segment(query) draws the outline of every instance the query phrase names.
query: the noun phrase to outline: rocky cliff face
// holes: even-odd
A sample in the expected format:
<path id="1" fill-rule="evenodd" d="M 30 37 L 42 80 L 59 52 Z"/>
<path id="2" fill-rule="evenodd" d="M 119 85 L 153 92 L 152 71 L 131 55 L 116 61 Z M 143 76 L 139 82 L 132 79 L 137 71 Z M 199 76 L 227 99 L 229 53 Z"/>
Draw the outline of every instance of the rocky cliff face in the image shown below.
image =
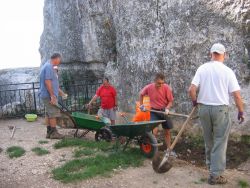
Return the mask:
<path id="1" fill-rule="evenodd" d="M 49 57 L 52 52 L 57 51 L 63 54 L 65 64 L 69 66 L 73 62 L 77 62 L 79 66 L 88 67 L 86 70 L 99 71 L 98 75 L 104 73 L 112 78 L 112 82 L 118 87 L 121 106 L 127 110 L 133 110 L 135 101 L 138 97 L 138 93 L 143 86 L 152 81 L 154 74 L 159 71 L 165 73 L 168 83 L 172 86 L 176 100 L 175 108 L 180 111 L 187 111 L 191 108 L 187 94 L 187 90 L 194 73 L 198 66 L 209 60 L 209 49 L 213 43 L 220 42 L 225 45 L 230 55 L 225 63 L 235 71 L 244 91 L 243 95 L 247 96 L 249 92 L 248 85 L 249 78 L 248 57 L 250 50 L 250 0 L 244 0 L 71 0 L 65 1 L 45 0 L 44 13 L 44 30 L 41 40 L 40 50 L 43 61 Z M 98 69 L 88 68 L 94 65 Z M 246 103 L 250 103 L 249 99 L 245 99 Z"/>

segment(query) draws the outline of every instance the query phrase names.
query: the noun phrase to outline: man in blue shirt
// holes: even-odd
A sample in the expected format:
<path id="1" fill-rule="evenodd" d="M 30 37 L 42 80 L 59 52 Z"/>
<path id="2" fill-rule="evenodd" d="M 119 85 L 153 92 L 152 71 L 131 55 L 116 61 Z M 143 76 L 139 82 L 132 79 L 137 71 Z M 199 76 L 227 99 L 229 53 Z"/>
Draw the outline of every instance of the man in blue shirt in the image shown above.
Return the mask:
<path id="1" fill-rule="evenodd" d="M 41 68 L 40 75 L 40 97 L 45 105 L 46 115 L 48 118 L 47 133 L 46 138 L 55 139 L 59 139 L 63 138 L 63 135 L 59 134 L 56 128 L 57 121 L 57 117 L 60 117 L 60 110 L 54 106 L 57 105 L 57 100 L 59 95 L 62 96 L 66 96 L 66 95 L 59 87 L 59 83 L 57 73 L 54 69 L 53 66 L 58 66 L 61 62 L 61 55 L 57 53 L 54 53 L 51 57 L 51 59 L 44 64 Z"/>

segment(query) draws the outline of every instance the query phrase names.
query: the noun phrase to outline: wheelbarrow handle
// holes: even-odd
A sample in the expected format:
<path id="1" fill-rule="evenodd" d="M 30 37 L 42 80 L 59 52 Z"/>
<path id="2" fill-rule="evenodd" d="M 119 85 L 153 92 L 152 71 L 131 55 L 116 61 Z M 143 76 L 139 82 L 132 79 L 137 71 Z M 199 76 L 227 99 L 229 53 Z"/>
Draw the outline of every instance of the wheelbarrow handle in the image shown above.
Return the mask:
<path id="1" fill-rule="evenodd" d="M 59 103 L 54 106 L 57 108 L 63 113 L 69 117 L 74 125 L 75 128 L 77 128 L 77 123 L 76 122 L 72 116 L 68 108 L 64 105 L 63 104 L 58 102 Z"/>
<path id="2" fill-rule="evenodd" d="M 170 112 L 167 114 L 165 112 L 161 111 L 154 110 L 150 110 L 148 111 L 161 114 L 175 116 L 182 117 L 184 117 L 189 118 L 189 115 L 182 114 L 171 112 Z"/>

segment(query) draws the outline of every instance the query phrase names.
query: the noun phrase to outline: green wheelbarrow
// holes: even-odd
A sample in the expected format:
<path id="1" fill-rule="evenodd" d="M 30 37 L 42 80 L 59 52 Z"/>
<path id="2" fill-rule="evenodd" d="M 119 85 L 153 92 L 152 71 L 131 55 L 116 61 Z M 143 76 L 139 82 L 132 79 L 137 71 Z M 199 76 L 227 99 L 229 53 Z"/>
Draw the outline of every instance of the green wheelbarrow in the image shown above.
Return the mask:
<path id="1" fill-rule="evenodd" d="M 115 134 L 118 138 L 119 140 L 119 137 L 126 137 L 126 141 L 123 150 L 125 150 L 129 143 L 133 140 L 137 141 L 137 143 L 140 147 L 140 149 L 144 156 L 149 157 L 147 158 L 152 158 L 158 150 L 158 145 L 157 140 L 153 134 L 152 135 L 152 130 L 156 127 L 161 123 L 165 122 L 165 120 L 161 120 L 159 121 L 155 121 L 135 122 L 129 122 L 125 124 L 112 125 L 110 126 L 109 127 L 113 134 Z"/>
<path id="2" fill-rule="evenodd" d="M 70 113 L 68 109 L 63 104 L 59 103 L 55 106 L 60 109 L 62 113 L 68 116 L 71 120 L 74 126 L 70 128 L 76 129 L 75 134 L 74 132 L 74 137 L 83 137 L 87 135 L 90 131 L 95 132 L 95 140 L 98 141 L 104 140 L 110 142 L 112 139 L 112 133 L 108 127 L 107 124 L 108 126 L 106 119 L 108 118 L 100 118 L 97 116 L 79 112 L 74 112 Z M 84 130 L 82 134 L 79 135 L 79 130 Z"/>
<path id="3" fill-rule="evenodd" d="M 103 119 L 104 118 L 99 118 L 96 116 L 83 113 L 79 112 L 73 112 L 71 115 L 74 120 L 75 123 L 77 128 L 75 133 L 74 136 L 77 137 L 79 128 L 80 129 L 84 129 L 85 131 L 79 136 L 82 137 L 83 137 L 91 131 L 96 132 L 95 135 L 95 140 L 98 141 L 104 140 L 110 142 L 112 139 L 112 133 Z"/>
<path id="4" fill-rule="evenodd" d="M 95 131 L 95 140 L 98 141 L 103 140 L 107 141 L 111 141 L 114 135 L 117 139 L 117 143 L 120 137 L 126 137 L 126 141 L 123 150 L 125 150 L 130 142 L 133 140 L 137 141 L 141 151 L 145 156 L 149 158 L 153 157 L 158 150 L 158 145 L 157 141 L 155 137 L 152 133 L 152 130 L 160 124 L 166 121 L 164 120 L 155 121 L 135 122 L 128 122 L 126 119 L 126 123 L 122 124 L 112 125 L 108 125 L 105 120 L 94 115 L 84 114 L 86 113 L 77 112 L 69 113 L 66 107 L 60 104 L 60 106 L 56 106 L 71 119 L 73 123 L 76 130 L 74 136 L 77 137 L 83 137 L 91 131 Z M 86 130 L 79 136 L 78 135 L 78 130 Z"/>

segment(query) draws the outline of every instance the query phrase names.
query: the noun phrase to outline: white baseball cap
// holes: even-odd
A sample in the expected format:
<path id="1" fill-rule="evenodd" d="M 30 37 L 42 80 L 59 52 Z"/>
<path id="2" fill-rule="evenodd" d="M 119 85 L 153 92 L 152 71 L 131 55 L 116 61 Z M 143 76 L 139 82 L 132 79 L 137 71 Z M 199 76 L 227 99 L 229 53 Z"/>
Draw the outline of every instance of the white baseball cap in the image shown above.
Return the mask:
<path id="1" fill-rule="evenodd" d="M 224 54 L 226 52 L 226 48 L 225 50 L 224 44 L 223 46 L 221 43 L 217 43 L 213 44 L 213 46 L 211 48 L 210 52 L 212 53 L 216 52 L 220 54 Z"/>

